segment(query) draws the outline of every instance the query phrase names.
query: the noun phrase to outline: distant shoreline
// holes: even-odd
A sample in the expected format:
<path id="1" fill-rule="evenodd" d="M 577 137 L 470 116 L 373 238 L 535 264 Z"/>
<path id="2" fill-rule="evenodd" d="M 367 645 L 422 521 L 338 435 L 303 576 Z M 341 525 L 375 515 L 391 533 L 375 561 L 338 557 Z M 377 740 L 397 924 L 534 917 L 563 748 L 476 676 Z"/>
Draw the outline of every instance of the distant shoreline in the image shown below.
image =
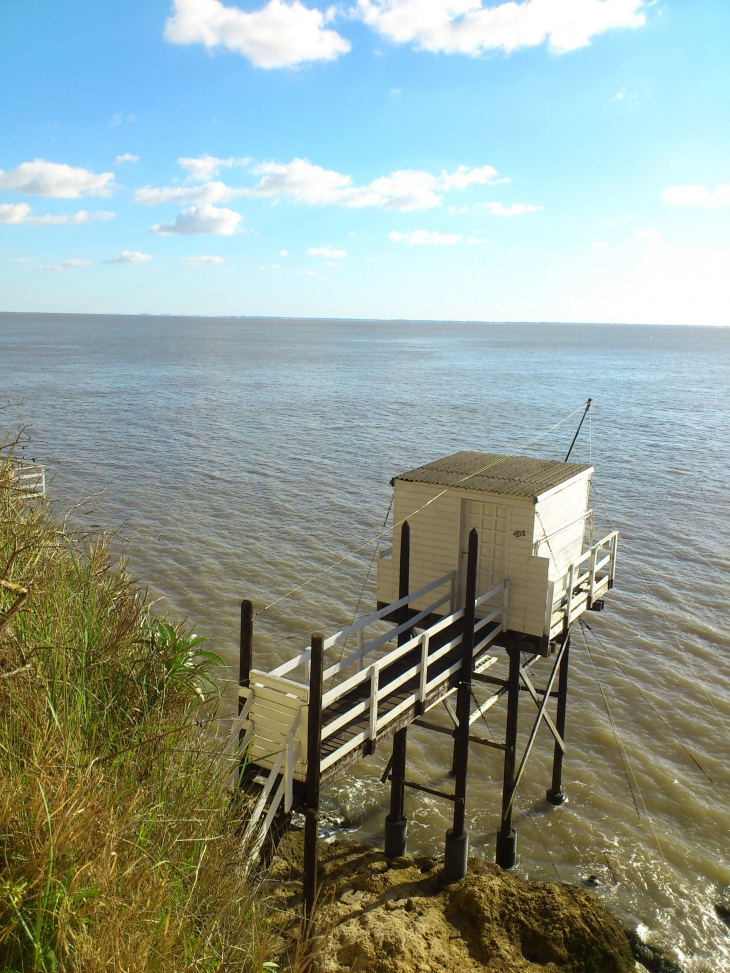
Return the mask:
<path id="1" fill-rule="evenodd" d="M 151 319 L 168 321 L 207 322 L 307 324 L 396 325 L 438 326 L 449 325 L 470 325 L 487 327 L 548 328 L 647 329 L 657 328 L 696 330 L 730 330 L 730 324 L 722 325 L 654 323 L 653 324 L 588 322 L 534 321 L 490 321 L 474 319 L 363 318 L 337 317 L 291 317 L 271 315 L 188 315 L 168 313 L 72 312 L 0 311 L 0 326 L 6 323 L 18 323 L 26 319 L 35 323 L 62 323 L 82 319 L 88 323 L 101 319 L 113 318 L 117 321 L 147 321 Z"/>

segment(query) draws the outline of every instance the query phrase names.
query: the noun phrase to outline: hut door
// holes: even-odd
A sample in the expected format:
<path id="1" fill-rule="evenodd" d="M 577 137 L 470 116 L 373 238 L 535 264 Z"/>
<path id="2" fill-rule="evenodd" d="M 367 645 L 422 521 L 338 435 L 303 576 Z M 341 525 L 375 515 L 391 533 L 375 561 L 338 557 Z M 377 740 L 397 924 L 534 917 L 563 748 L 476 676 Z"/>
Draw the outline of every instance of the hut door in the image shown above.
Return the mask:
<path id="1" fill-rule="evenodd" d="M 461 500 L 460 554 L 459 565 L 459 605 L 464 605 L 466 566 L 469 533 L 473 527 L 477 529 L 479 540 L 478 554 L 477 595 L 482 594 L 506 578 L 507 552 L 509 532 L 509 506 L 481 501 Z M 483 615 L 501 603 L 501 594 L 479 607 L 478 614 Z"/>

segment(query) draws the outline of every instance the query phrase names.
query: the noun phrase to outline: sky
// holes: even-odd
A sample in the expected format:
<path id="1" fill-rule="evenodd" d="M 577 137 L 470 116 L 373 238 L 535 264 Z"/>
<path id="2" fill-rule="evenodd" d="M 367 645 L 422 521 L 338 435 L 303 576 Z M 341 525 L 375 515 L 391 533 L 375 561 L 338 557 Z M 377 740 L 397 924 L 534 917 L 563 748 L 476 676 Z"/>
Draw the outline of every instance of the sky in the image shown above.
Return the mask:
<path id="1" fill-rule="evenodd" d="M 335 5 L 306 0 L 4 0 L 0 5 L 0 310 L 74 312 L 730 325 L 730 4 L 724 0 L 345 0 Z"/>

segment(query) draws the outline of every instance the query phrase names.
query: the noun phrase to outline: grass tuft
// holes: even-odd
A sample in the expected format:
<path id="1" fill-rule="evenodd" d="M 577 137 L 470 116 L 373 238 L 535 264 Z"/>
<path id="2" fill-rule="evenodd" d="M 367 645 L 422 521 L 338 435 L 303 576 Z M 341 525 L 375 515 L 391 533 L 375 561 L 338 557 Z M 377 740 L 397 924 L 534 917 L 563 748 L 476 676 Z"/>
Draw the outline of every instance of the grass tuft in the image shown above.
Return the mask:
<path id="1" fill-rule="evenodd" d="M 27 499 L 16 491 L 12 463 L 0 456 L 0 967 L 14 973 L 59 972 L 170 973 L 271 970 L 274 944 L 262 892 L 246 868 L 246 850 L 241 846 L 240 823 L 245 810 L 225 787 L 226 768 L 210 727 L 215 718 L 218 688 L 212 672 L 221 660 L 202 648 L 203 639 L 165 620 L 153 619 L 143 596 L 122 567 L 112 567 L 106 540 L 82 541 L 54 522 L 44 501 Z"/>

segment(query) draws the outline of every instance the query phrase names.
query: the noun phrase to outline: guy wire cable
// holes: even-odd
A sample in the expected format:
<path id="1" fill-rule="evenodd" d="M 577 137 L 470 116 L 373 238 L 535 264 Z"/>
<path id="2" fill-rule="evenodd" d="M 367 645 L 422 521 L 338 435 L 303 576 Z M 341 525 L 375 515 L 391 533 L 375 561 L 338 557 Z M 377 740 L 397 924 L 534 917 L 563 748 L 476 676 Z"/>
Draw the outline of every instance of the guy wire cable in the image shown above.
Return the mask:
<path id="1" fill-rule="evenodd" d="M 254 617 L 267 611 L 277 604 L 329 572 L 377 540 L 387 532 L 382 529 L 378 534 L 358 547 L 350 551 L 340 558 L 254 613 Z M 509 453 L 460 479 L 457 485 L 462 483 L 475 476 L 480 474 L 513 456 L 521 450 L 543 438 L 586 407 L 582 405 L 535 437 L 517 447 Z M 393 524 L 391 529 L 394 530 L 408 520 L 419 513 L 454 487 L 447 487 L 403 519 Z"/>
<path id="2" fill-rule="evenodd" d="M 378 552 L 378 546 L 376 546 L 370 561 L 368 568 L 350 624 L 351 627 L 354 624 L 361 602 L 372 568 L 374 562 Z M 391 498 L 381 530 L 383 532 L 387 523 L 393 503 L 393 495 Z M 338 662 L 342 660 L 349 636 L 343 641 Z M 330 679 L 330 688 L 335 677 L 334 673 Z"/>
<path id="3" fill-rule="evenodd" d="M 657 606 L 662 617 L 677 647 L 684 657 L 695 680 L 703 692 L 716 717 L 730 739 L 730 730 L 725 721 L 717 709 L 713 700 L 703 682 L 699 677 L 696 671 L 689 652 L 681 643 L 674 628 L 663 607 L 658 597 L 652 590 L 638 564 L 629 552 L 629 548 L 624 538 L 622 541 L 622 548 L 626 553 L 627 558 L 636 570 L 647 591 Z M 594 484 L 590 484 L 593 490 L 614 530 L 618 529 L 613 520 Z"/>
<path id="4" fill-rule="evenodd" d="M 621 745 L 619 736 L 612 713 L 589 648 L 581 624 L 581 632 L 593 669 L 594 673 L 606 710 L 612 730 L 624 773 L 632 798 L 637 815 L 641 820 L 641 815 L 629 777 L 627 765 L 628 756 L 624 752 Z"/>
<path id="5" fill-rule="evenodd" d="M 628 777 L 627 766 L 632 776 L 658 849 L 663 861 L 667 861 L 665 856 L 645 800 L 625 747 L 619 733 L 596 667 L 592 654 L 585 635 L 582 619 L 578 619 L 581 623 L 581 634 L 607 711 L 622 762 L 627 781 L 638 817 L 642 818 Z M 623 756 L 621 756 L 621 746 L 623 750 Z M 626 762 L 624 765 L 624 757 Z"/>
<path id="6" fill-rule="evenodd" d="M 654 823 L 648 808 L 637 779 L 630 761 L 628 752 L 625 745 L 622 740 L 612 713 L 598 673 L 598 669 L 596 668 L 596 664 L 593 660 L 593 656 L 587 640 L 582 618 L 577 620 L 581 623 L 580 630 L 584 644 L 588 653 L 588 657 L 591 661 L 593 668 L 599 688 L 603 697 L 603 701 L 606 705 L 606 711 L 608 714 L 614 734 L 614 738 L 616 741 L 616 746 L 618 747 L 620 739 L 626 759 L 626 764 L 631 772 L 631 775 L 634 779 L 634 783 L 636 786 L 636 790 L 644 807 L 644 811 L 656 843 L 663 861 L 666 865 L 667 860 L 664 854 L 664 850 L 654 827 Z M 629 790 L 631 791 L 631 795 L 637 814 L 641 820 L 641 815 L 639 812 L 639 807 L 634 796 L 634 791 L 629 781 L 628 774 L 626 774 L 626 782 L 629 786 Z M 623 763 L 623 756 L 620 761 Z"/>
<path id="7" fill-rule="evenodd" d="M 714 781 L 684 744 L 668 722 L 664 718 L 648 697 L 642 691 L 637 684 L 610 652 L 605 644 L 594 630 L 584 620 L 582 623 L 595 639 L 611 661 L 615 665 L 667 729 L 672 736 L 690 759 L 713 786 L 717 786 Z"/>

